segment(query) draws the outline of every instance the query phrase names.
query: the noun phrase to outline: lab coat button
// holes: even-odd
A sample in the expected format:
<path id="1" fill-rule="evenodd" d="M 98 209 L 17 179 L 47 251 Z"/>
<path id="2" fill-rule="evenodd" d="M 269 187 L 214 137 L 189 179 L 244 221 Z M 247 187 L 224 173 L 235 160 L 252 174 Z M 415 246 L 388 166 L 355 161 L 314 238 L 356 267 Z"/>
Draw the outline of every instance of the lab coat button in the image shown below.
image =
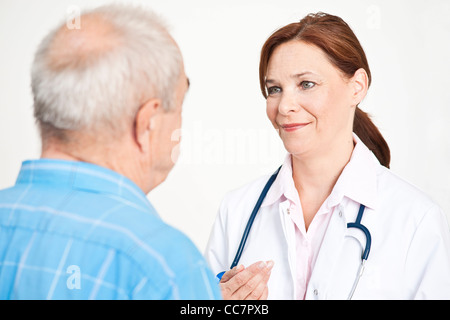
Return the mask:
<path id="1" fill-rule="evenodd" d="M 287 208 L 287 213 L 289 216 L 290 212 L 290 208 Z"/>
<path id="2" fill-rule="evenodd" d="M 342 217 L 344 214 L 344 207 L 341 205 L 338 206 L 339 213 L 339 217 Z"/>
<path id="3" fill-rule="evenodd" d="M 316 289 L 315 288 L 313 292 L 314 294 L 314 295 L 318 296 L 318 290 Z"/>

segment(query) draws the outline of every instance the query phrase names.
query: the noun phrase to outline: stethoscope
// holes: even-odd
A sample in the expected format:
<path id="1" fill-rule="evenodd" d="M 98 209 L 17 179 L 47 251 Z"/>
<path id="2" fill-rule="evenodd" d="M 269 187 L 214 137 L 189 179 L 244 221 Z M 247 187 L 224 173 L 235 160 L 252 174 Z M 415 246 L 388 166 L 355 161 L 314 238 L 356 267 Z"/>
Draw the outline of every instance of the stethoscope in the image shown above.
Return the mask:
<path id="1" fill-rule="evenodd" d="M 281 168 L 281 165 L 269 179 L 263 189 L 255 205 L 248 221 L 242 237 L 234 259 L 230 267 L 232 269 L 237 266 L 240 259 L 253 223 L 256 216 L 261 206 L 263 201 L 276 178 Z M 365 264 L 368 258 L 370 252 L 371 244 L 371 235 L 369 231 L 361 222 L 364 212 L 365 206 L 361 204 L 359 208 L 358 214 L 355 222 L 351 223 L 347 223 L 347 228 L 355 228 L 361 230 L 365 234 L 366 240 L 366 244 L 363 252 L 361 258 L 361 264 L 359 268 L 357 276 L 350 293 L 348 299 L 352 298 L 360 279 L 361 278 L 365 268 Z M 217 275 L 219 282 L 225 272 L 225 270 Z"/>

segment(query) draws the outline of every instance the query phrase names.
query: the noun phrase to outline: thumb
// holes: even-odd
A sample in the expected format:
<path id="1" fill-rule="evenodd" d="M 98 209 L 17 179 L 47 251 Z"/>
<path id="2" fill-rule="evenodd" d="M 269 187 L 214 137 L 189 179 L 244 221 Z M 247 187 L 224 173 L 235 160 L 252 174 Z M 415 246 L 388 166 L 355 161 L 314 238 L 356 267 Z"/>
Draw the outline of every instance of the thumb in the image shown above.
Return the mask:
<path id="1" fill-rule="evenodd" d="M 242 265 L 238 265 L 232 269 L 224 273 L 224 274 L 221 279 L 220 283 L 222 283 L 226 282 L 232 278 L 237 274 L 246 268 Z"/>

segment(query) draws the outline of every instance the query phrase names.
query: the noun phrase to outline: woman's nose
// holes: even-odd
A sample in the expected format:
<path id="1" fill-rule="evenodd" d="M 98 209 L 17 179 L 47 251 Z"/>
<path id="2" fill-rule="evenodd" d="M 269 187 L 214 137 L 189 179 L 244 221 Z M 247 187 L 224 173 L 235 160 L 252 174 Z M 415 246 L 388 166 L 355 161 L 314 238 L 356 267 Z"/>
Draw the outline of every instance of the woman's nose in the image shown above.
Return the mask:
<path id="1" fill-rule="evenodd" d="M 279 102 L 278 110 L 280 114 L 284 115 L 288 115 L 290 113 L 298 111 L 300 107 L 298 102 L 294 95 L 289 93 L 290 92 L 283 92 L 283 93 Z"/>

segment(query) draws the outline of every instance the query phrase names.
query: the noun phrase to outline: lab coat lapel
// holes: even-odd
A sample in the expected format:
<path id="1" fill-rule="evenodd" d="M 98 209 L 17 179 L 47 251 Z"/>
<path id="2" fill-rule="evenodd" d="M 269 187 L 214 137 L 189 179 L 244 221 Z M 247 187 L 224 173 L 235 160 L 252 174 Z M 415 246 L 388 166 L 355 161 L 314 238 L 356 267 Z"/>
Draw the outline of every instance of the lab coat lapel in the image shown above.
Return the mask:
<path id="1" fill-rule="evenodd" d="M 310 280 L 305 299 L 325 299 L 329 295 L 327 294 L 335 266 L 339 259 L 339 255 L 342 250 L 346 233 L 346 225 L 345 216 L 341 214 L 335 209 L 330 221 L 319 252 Z"/>
<path id="2" fill-rule="evenodd" d="M 288 200 L 279 203 L 279 210 L 280 220 L 285 238 L 286 239 L 286 243 L 288 250 L 288 261 L 292 279 L 292 283 L 294 283 L 296 269 L 295 267 L 296 263 L 295 236 L 295 227 L 289 215 L 289 208 L 290 204 Z M 294 294 L 292 298 L 293 300 L 296 295 L 296 287 L 294 284 Z"/>

